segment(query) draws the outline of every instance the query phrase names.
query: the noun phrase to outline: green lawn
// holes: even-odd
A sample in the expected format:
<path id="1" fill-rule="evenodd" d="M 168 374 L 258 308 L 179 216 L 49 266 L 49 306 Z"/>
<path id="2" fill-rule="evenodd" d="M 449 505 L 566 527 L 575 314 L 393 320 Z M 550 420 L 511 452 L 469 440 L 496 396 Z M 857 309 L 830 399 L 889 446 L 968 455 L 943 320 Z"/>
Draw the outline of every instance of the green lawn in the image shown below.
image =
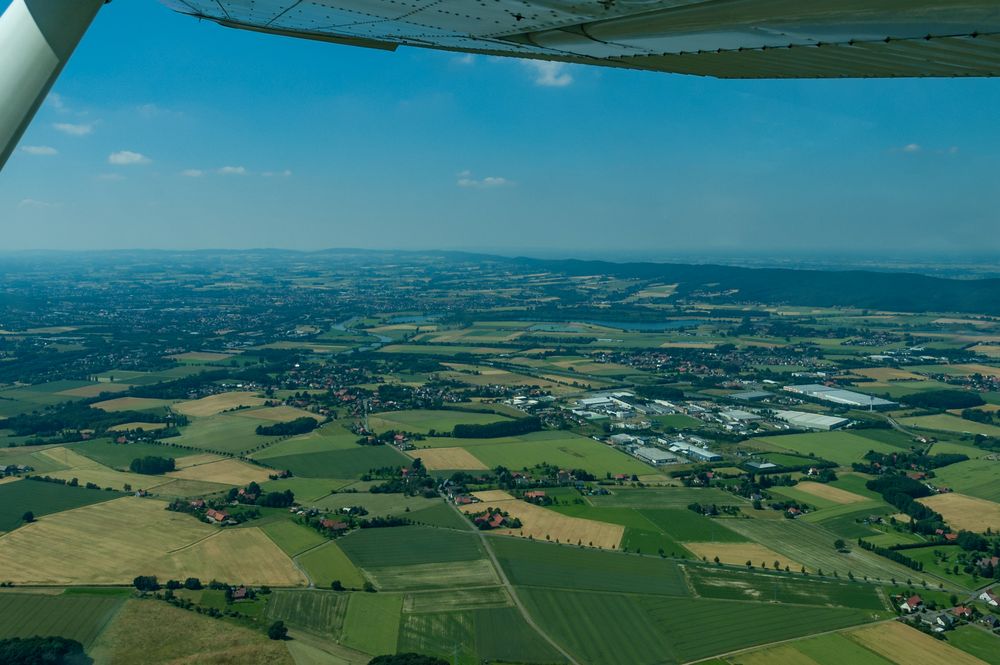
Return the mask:
<path id="1" fill-rule="evenodd" d="M 298 558 L 298 562 L 310 577 L 315 585 L 320 588 L 329 588 L 332 581 L 339 579 L 345 588 L 359 589 L 363 586 L 365 579 L 361 572 L 348 557 L 339 546 L 337 541 L 331 541 L 325 544 L 310 550 Z"/>
<path id="2" fill-rule="evenodd" d="M 963 626 L 947 634 L 947 639 L 950 644 L 984 661 L 990 665 L 1000 665 L 1000 637 L 988 633 L 976 627 L 970 626 Z"/>
<path id="3" fill-rule="evenodd" d="M 972 459 L 955 464 L 936 470 L 936 484 L 950 487 L 958 492 L 983 499 L 1000 502 L 1000 462 L 996 462 L 982 459 Z"/>
<path id="4" fill-rule="evenodd" d="M 345 507 L 361 505 L 368 510 L 371 516 L 380 516 L 395 515 L 407 517 L 411 517 L 407 510 L 412 512 L 444 504 L 441 498 L 425 498 L 421 496 L 410 496 L 400 493 L 383 493 L 375 494 L 364 492 L 346 492 L 332 494 L 310 503 L 326 511 L 337 511 Z"/>
<path id="5" fill-rule="evenodd" d="M 953 585 L 970 590 L 982 586 L 985 581 L 963 572 L 964 564 L 958 564 L 959 554 L 963 552 L 958 545 L 931 545 L 926 547 L 905 550 L 903 553 L 907 556 L 924 564 L 924 572 L 929 573 L 950 581 Z M 959 566 L 957 574 L 953 572 L 955 565 Z"/>
<path id="6" fill-rule="evenodd" d="M 21 480 L 0 484 L 0 531 L 11 531 L 22 524 L 22 516 L 28 511 L 32 512 L 37 519 L 46 515 L 121 497 L 122 493 L 74 487 L 49 482 L 29 480 Z M 3 578 L 3 574 L 0 570 L 0 582 Z"/>

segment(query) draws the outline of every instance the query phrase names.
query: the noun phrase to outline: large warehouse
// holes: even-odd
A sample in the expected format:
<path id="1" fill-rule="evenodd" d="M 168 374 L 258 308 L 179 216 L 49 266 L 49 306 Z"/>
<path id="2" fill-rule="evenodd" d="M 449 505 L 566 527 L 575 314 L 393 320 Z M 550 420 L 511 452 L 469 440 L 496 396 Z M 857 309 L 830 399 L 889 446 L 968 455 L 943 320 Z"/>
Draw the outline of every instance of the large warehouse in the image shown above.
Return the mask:
<path id="1" fill-rule="evenodd" d="M 853 407 L 871 409 L 890 409 L 899 405 L 895 402 L 860 393 L 818 384 L 806 384 L 804 385 L 792 385 L 783 387 L 785 391 L 804 396 L 810 398 Z"/>
<path id="2" fill-rule="evenodd" d="M 777 410 L 775 413 L 775 417 L 790 424 L 795 427 L 806 429 L 821 430 L 830 430 L 842 428 L 851 422 L 849 419 L 799 411 Z"/>

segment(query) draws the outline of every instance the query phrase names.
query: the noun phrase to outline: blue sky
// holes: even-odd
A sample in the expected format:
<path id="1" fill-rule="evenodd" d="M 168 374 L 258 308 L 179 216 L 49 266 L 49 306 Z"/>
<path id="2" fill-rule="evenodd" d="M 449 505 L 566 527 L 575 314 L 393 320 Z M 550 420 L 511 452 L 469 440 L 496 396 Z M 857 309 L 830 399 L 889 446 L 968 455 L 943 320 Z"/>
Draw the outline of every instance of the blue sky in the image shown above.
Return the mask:
<path id="1" fill-rule="evenodd" d="M 117 0 L 104 8 L 0 178 L 0 209 L 6 249 L 48 248 L 355 247 L 474 249 L 501 252 L 609 253 L 640 250 L 648 254 L 849 252 L 989 254 L 1000 250 L 1000 130 L 996 122 L 1000 80 L 730 81 L 584 67 L 543 68 L 523 62 L 410 49 L 389 53 L 241 32 L 175 14 L 154 0 Z"/>

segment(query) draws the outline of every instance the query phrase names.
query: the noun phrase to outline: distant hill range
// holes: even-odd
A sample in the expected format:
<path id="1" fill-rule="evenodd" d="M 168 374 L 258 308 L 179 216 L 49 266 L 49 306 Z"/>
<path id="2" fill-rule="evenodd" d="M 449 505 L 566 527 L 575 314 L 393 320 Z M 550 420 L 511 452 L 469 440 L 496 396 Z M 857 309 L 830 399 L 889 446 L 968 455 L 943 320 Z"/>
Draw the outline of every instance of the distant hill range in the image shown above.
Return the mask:
<path id="1" fill-rule="evenodd" d="M 956 312 L 1000 315 L 1000 279 L 948 279 L 908 273 L 865 271 L 836 271 L 746 268 L 717 265 L 695 265 L 664 263 L 617 263 L 598 261 L 532 259 L 521 257 L 510 261 L 533 270 L 545 270 L 578 276 L 602 274 L 678 285 L 676 297 L 691 297 L 700 294 L 715 294 L 709 300 L 713 302 L 759 302 L 777 304 L 849 307 L 910 312 Z"/>

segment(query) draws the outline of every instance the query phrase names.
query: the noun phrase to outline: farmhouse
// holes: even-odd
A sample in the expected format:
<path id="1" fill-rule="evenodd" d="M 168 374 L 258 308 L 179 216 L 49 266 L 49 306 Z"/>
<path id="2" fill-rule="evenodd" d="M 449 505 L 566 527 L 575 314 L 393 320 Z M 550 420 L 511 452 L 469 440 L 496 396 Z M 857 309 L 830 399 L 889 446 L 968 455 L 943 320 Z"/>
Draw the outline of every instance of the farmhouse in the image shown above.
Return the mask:
<path id="1" fill-rule="evenodd" d="M 913 595 L 904 601 L 900 606 L 900 610 L 909 613 L 916 611 L 923 603 L 922 598 L 918 595 Z"/>
<path id="2" fill-rule="evenodd" d="M 229 519 L 229 515 L 225 512 L 212 509 L 208 509 L 205 514 L 206 518 L 210 521 L 214 523 L 224 523 Z"/>
<path id="3" fill-rule="evenodd" d="M 989 605 L 993 607 L 1000 607 L 1000 596 L 994 593 L 994 589 L 989 589 L 984 591 L 980 594 L 979 599 L 986 602 Z"/>
<path id="4" fill-rule="evenodd" d="M 341 531 L 345 530 L 349 528 L 348 524 L 342 521 L 338 521 L 329 519 L 324 519 L 320 521 L 321 528 L 337 531 Z"/>
<path id="5" fill-rule="evenodd" d="M 959 618 L 966 619 L 971 619 L 973 614 L 972 609 L 968 607 L 964 606 L 958 606 L 951 611 L 953 615 Z"/>

